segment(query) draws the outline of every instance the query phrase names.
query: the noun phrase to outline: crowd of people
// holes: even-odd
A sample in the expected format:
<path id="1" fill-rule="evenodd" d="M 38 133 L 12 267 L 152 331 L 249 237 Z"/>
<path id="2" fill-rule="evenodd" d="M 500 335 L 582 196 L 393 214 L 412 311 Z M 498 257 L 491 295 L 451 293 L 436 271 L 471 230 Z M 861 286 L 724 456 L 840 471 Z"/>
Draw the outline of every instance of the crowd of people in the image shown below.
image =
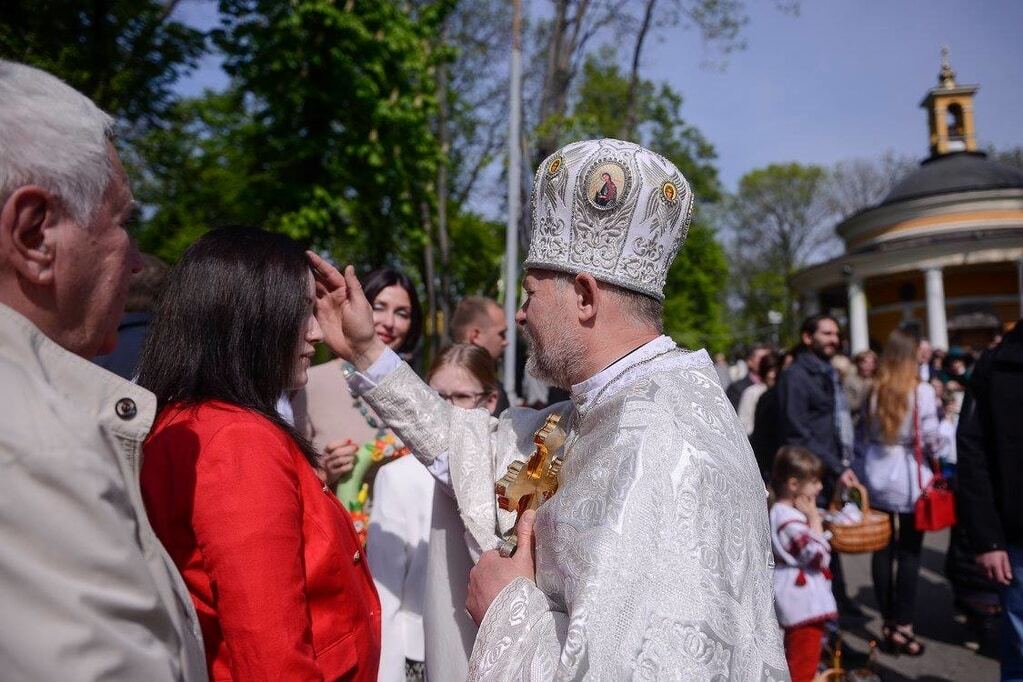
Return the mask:
<path id="1" fill-rule="evenodd" d="M 172 268 L 138 252 L 124 227 L 136 206 L 111 137 L 113 121 L 85 97 L 43 71 L 0 60 L 0 389 L 5 401 L 0 438 L 0 665 L 4 679 L 139 680 L 779 679 L 808 680 L 817 672 L 829 623 L 859 610 L 846 593 L 840 556 L 830 545 L 822 503 L 864 486 L 874 506 L 888 514 L 892 540 L 873 555 L 872 570 L 887 651 L 913 656 L 925 653 L 913 627 L 923 533 L 914 526 L 913 505 L 937 474 L 916 459 L 920 451 L 958 479 L 960 519 L 952 540 L 962 604 L 983 616 L 1005 613 L 1003 678 L 1020 679 L 1022 511 L 1012 492 L 1021 481 L 1018 371 L 1023 368 L 1023 327 L 978 359 L 941 354 L 907 331 L 894 332 L 882 352 L 843 358 L 839 322 L 826 314 L 808 318 L 793 352 L 756 345 L 736 365 L 678 348 L 661 328 L 663 285 L 691 216 L 692 194 L 682 174 L 667 160 L 630 142 L 594 140 L 568 144 L 539 167 L 533 207 L 536 229 L 524 267 L 524 301 L 515 318 L 528 343 L 527 373 L 568 398 L 511 405 L 495 374 L 508 332 L 503 312 L 491 298 L 466 296 L 451 315 L 449 341 L 420 378 L 412 368 L 425 323 L 413 279 L 396 268 L 342 271 L 287 236 L 253 227 L 216 228 L 196 240 Z M 510 510 L 499 507 L 493 484 L 531 457 L 547 418 L 557 416 L 556 495 Z M 312 366 L 322 344 L 335 358 Z"/>
<path id="2" fill-rule="evenodd" d="M 838 623 L 838 617 L 862 617 L 862 609 L 847 594 L 840 555 L 830 550 L 822 522 L 823 507 L 842 506 L 852 487 L 864 486 L 870 507 L 888 514 L 891 540 L 872 554 L 871 573 L 876 601 L 882 617 L 881 649 L 897 655 L 921 656 L 926 648 L 915 634 L 916 599 L 924 534 L 915 521 L 915 505 L 937 474 L 956 488 L 959 522 L 951 531 L 945 571 L 955 594 L 955 603 L 980 639 L 1001 612 L 1005 613 L 1003 660 L 1005 679 L 1018 679 L 1020 659 L 1018 607 L 1011 604 L 1013 589 L 1001 589 L 1013 582 L 1012 545 L 1018 541 L 1019 519 L 1003 480 L 1020 481 L 1009 413 L 1020 406 L 1004 383 L 999 387 L 1006 402 L 978 402 L 979 395 L 989 390 L 991 366 L 1000 367 L 1003 377 L 1020 367 L 1011 360 L 993 361 L 992 357 L 1012 357 L 1021 329 L 993 340 L 986 354 L 970 348 L 935 349 L 910 326 L 893 331 L 880 353 L 868 349 L 849 357 L 841 353 L 840 326 L 834 317 L 817 314 L 803 323 L 799 345 L 783 354 L 765 344 L 752 345 L 731 365 L 722 354 L 715 359 L 719 377 L 746 430 L 762 474 L 774 497 L 771 516 L 776 562 L 776 597 L 780 623 L 786 630 L 786 647 L 793 679 L 812 679 L 819 661 L 822 637 L 806 628 Z M 960 414 L 969 414 L 960 428 Z"/>

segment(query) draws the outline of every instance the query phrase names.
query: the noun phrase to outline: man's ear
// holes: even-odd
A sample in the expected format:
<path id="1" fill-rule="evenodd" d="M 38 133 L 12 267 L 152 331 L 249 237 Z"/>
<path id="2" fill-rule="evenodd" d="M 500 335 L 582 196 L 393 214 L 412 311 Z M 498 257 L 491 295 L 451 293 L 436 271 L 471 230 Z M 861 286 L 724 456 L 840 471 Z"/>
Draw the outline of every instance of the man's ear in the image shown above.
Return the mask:
<path id="1" fill-rule="evenodd" d="M 16 189 L 0 209 L 0 243 L 5 244 L 8 265 L 18 271 L 21 277 L 36 285 L 45 286 L 53 282 L 54 272 L 55 250 L 51 234 L 46 228 L 53 219 L 57 210 L 55 196 L 38 186 L 26 186 Z"/>
<path id="2" fill-rule="evenodd" d="M 596 314 L 601 292 L 596 281 L 590 273 L 578 273 L 574 280 L 574 286 L 577 310 L 580 322 L 591 322 Z"/>

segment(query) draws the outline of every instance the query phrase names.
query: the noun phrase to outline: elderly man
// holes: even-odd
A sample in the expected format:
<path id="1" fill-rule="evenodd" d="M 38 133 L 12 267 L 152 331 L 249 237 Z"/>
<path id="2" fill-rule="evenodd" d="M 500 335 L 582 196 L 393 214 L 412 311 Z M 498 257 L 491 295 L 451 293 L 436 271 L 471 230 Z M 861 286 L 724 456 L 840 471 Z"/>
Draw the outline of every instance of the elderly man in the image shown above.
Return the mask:
<path id="1" fill-rule="evenodd" d="M 525 267 L 525 301 L 516 318 L 530 342 L 529 369 L 551 383 L 571 390 L 571 400 L 540 411 L 512 408 L 499 418 L 447 406 L 374 338 L 371 311 L 351 268 L 342 276 L 311 254 L 319 279 L 317 309 L 328 343 L 360 369 L 348 380 L 441 480 L 451 485 L 478 561 L 469 586 L 468 609 L 480 626 L 470 661 L 469 679 L 787 679 L 787 672 L 773 606 L 770 545 L 763 488 L 750 447 L 705 351 L 685 352 L 661 333 L 662 290 L 669 267 L 683 241 L 692 209 L 691 190 L 679 171 L 662 157 L 631 143 L 605 139 L 569 144 L 540 166 L 534 188 L 534 231 Z M 516 518 L 496 508 L 493 485 L 513 459 L 526 459 L 533 451 L 532 436 L 551 412 L 561 413 L 567 439 L 561 449 L 560 488 L 535 514 L 526 511 L 518 525 L 519 550 L 508 559 L 496 551 Z M 620 178 L 614 199 L 600 204 L 594 198 L 605 174 Z"/>
<path id="2" fill-rule="evenodd" d="M 503 310 L 493 299 L 481 296 L 469 296 L 461 300 L 456 307 L 451 319 L 450 332 L 452 340 L 456 343 L 467 343 L 479 346 L 485 349 L 496 363 L 501 356 L 508 343 L 506 336 L 508 327 Z M 499 394 L 494 413 L 499 415 L 510 406 L 504 386 L 498 385 Z"/>
<path id="3" fill-rule="evenodd" d="M 155 396 L 83 359 L 112 350 L 126 299 L 129 276 L 141 266 L 139 255 L 124 227 L 134 208 L 127 179 L 108 137 L 113 121 L 86 98 L 46 72 L 0 60 L 0 300 L 0 558 L 0 669 L 5 680 L 205 680 L 207 675 L 197 620 L 186 588 L 150 526 L 142 504 L 138 480 L 142 444 L 155 414 Z"/>

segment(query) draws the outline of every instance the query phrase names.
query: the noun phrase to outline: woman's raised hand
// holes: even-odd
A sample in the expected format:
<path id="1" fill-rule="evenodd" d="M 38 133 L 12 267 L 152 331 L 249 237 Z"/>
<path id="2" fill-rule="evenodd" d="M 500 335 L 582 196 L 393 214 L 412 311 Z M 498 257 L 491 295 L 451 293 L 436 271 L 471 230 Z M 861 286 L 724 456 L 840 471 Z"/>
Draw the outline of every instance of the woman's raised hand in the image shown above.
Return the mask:
<path id="1" fill-rule="evenodd" d="M 306 251 L 316 282 L 316 296 L 315 315 L 324 335 L 324 341 L 341 358 L 353 364 L 360 370 L 368 368 L 384 351 L 385 347 L 374 331 L 372 307 L 366 297 L 351 265 L 347 266 L 343 275 L 336 268 L 313 252 Z"/>

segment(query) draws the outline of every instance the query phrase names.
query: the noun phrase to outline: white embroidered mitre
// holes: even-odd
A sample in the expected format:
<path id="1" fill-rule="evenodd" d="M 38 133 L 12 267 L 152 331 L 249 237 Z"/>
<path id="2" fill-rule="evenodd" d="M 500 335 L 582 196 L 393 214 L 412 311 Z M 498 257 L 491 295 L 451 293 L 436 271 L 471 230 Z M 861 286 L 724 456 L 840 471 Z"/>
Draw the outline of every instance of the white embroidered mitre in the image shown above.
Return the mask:
<path id="1" fill-rule="evenodd" d="M 669 267 L 684 242 L 692 214 L 693 198 L 689 185 L 679 170 L 665 158 L 633 143 L 612 139 L 572 142 L 548 157 L 537 170 L 532 197 L 533 234 L 524 267 L 575 273 L 588 272 L 596 279 L 663 300 L 663 290 Z"/>

